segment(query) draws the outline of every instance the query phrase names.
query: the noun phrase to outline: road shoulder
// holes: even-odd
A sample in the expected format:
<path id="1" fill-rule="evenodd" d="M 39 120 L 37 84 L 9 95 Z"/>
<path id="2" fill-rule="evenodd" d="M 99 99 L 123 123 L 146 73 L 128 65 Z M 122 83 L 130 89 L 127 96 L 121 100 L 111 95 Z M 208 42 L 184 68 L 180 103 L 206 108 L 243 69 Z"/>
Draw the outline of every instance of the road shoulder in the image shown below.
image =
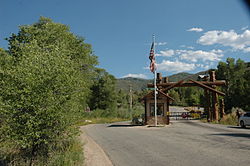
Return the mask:
<path id="1" fill-rule="evenodd" d="M 112 162 L 111 161 L 101 147 L 89 136 L 87 134 L 85 131 L 85 130 L 87 127 L 91 127 L 91 125 L 86 125 L 88 126 L 81 126 L 80 129 L 81 133 L 80 137 L 82 142 L 83 142 L 84 153 L 85 163 L 84 165 L 87 166 L 113 166 Z"/>

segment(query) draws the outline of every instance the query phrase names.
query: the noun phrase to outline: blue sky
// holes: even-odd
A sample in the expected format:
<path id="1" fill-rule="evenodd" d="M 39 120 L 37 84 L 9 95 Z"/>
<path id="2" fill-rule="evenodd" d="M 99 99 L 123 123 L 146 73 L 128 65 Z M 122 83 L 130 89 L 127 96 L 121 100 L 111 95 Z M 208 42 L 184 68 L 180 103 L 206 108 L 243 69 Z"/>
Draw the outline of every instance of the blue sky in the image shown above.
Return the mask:
<path id="1" fill-rule="evenodd" d="M 129 76 L 145 78 L 153 78 L 153 74 L 148 70 L 149 62 L 148 58 L 152 39 L 152 33 L 156 35 L 157 71 L 162 73 L 164 76 L 182 72 L 194 73 L 216 67 L 219 61 L 225 61 L 227 57 L 240 58 L 246 61 L 250 61 L 250 16 L 243 3 L 239 0 L 131 0 L 39 0 L 0 0 L 0 47 L 7 48 L 7 43 L 4 39 L 12 33 L 17 33 L 19 25 L 31 24 L 38 21 L 39 17 L 43 16 L 51 18 L 55 22 L 66 24 L 70 26 L 72 32 L 85 38 L 87 43 L 92 45 L 95 55 L 98 56 L 100 64 L 99 67 L 104 68 L 111 74 L 118 78 Z"/>

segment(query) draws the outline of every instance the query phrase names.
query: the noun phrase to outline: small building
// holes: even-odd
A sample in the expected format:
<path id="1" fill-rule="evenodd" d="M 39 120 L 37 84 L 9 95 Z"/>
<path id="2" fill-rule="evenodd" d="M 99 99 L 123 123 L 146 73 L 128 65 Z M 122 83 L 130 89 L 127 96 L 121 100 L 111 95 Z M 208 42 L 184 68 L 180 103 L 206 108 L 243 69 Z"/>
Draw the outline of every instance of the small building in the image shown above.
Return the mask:
<path id="1" fill-rule="evenodd" d="M 157 120 L 158 124 L 169 124 L 169 107 L 170 101 L 171 101 L 175 100 L 172 98 L 167 94 L 161 91 L 156 91 L 158 92 L 157 97 Z M 153 91 L 149 93 L 142 98 L 142 101 L 144 101 L 145 107 L 145 125 L 155 125 L 155 108 L 154 91 Z"/>

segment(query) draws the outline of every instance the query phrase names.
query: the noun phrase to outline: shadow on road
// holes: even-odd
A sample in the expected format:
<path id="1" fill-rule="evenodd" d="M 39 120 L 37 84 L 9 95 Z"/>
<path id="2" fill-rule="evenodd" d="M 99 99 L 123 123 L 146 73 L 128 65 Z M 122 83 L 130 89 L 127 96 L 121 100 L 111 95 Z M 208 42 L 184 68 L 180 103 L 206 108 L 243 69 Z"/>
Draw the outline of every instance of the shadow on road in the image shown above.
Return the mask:
<path id="1" fill-rule="evenodd" d="M 221 133 L 219 134 L 212 134 L 210 135 L 223 136 L 237 137 L 249 138 L 250 140 L 250 134 L 240 133 Z"/>
<path id="2" fill-rule="evenodd" d="M 243 130 L 250 130 L 250 128 L 244 128 L 237 126 L 230 126 L 227 128 L 231 128 Z"/>
<path id="3" fill-rule="evenodd" d="M 143 125 L 138 125 L 124 124 L 112 124 L 106 127 L 132 127 L 141 126 Z"/>

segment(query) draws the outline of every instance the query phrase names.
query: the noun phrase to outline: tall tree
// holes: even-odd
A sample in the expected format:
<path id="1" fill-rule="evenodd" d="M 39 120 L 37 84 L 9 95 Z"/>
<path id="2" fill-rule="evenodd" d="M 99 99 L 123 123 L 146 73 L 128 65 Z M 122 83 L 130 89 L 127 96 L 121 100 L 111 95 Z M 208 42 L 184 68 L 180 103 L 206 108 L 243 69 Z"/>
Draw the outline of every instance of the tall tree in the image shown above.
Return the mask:
<path id="1" fill-rule="evenodd" d="M 0 76 L 1 80 L 0 85 L 1 90 L 0 107 L 0 116 L 5 118 L 0 130 L 0 134 L 5 140 L 15 144 L 16 152 L 21 152 L 33 162 L 34 157 L 42 153 L 47 155 L 51 145 L 55 144 L 56 142 L 70 138 L 72 133 L 71 126 L 78 112 L 82 111 L 90 91 L 91 81 L 93 72 L 97 63 L 96 57 L 92 53 L 91 45 L 85 43 L 83 39 L 76 36 L 69 31 L 69 27 L 65 25 L 53 22 L 47 18 L 41 17 L 37 23 L 31 25 L 21 26 L 18 34 L 14 34 L 8 39 L 9 43 L 9 48 L 8 53 L 0 49 L 1 58 L 0 59 Z"/>
<path id="2" fill-rule="evenodd" d="M 104 69 L 96 69 L 96 78 L 95 78 L 93 86 L 91 87 L 92 95 L 90 98 L 89 103 L 91 109 L 102 109 L 107 110 L 107 113 L 109 113 L 109 111 L 114 111 L 114 110 L 116 107 L 117 103 L 116 99 L 117 95 L 116 96 L 115 81 L 116 81 L 114 77 L 106 72 Z"/>
<path id="3" fill-rule="evenodd" d="M 247 90 L 248 90 L 246 85 L 248 80 L 246 78 L 246 72 L 247 67 L 245 62 L 240 59 L 238 59 L 235 63 L 235 59 L 231 58 L 228 58 L 226 62 L 220 62 L 218 65 L 216 73 L 217 73 L 217 79 L 225 79 L 227 82 L 227 87 L 223 89 L 226 93 L 225 102 L 227 111 L 228 110 L 229 110 L 233 107 L 237 107 L 246 108 L 247 105 L 249 105 L 248 101 L 245 101 L 247 94 L 246 95 Z"/>

